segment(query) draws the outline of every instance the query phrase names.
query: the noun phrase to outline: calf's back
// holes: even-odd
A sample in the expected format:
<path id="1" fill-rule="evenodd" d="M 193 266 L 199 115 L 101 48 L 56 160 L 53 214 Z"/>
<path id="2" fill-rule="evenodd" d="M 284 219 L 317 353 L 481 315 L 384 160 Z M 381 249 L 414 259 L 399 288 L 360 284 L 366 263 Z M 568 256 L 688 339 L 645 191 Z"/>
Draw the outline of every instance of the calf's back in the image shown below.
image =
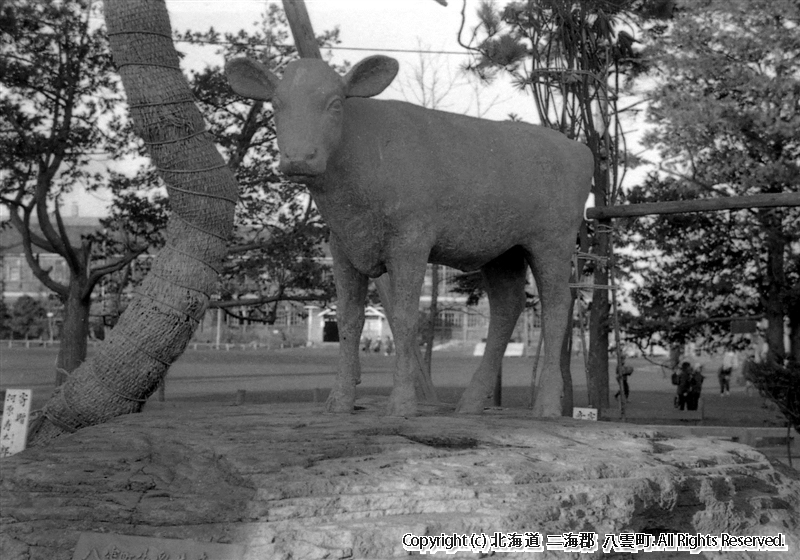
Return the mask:
<path id="1" fill-rule="evenodd" d="M 590 149 L 553 130 L 523 123 L 489 121 L 420 107 L 403 102 L 353 98 L 347 100 L 341 141 L 318 188 L 311 187 L 322 213 L 337 236 L 356 235 L 379 245 L 388 242 L 391 235 L 418 235 L 418 243 L 431 243 L 431 261 L 472 270 L 513 246 L 537 237 L 574 236 L 590 186 L 593 167 Z"/>

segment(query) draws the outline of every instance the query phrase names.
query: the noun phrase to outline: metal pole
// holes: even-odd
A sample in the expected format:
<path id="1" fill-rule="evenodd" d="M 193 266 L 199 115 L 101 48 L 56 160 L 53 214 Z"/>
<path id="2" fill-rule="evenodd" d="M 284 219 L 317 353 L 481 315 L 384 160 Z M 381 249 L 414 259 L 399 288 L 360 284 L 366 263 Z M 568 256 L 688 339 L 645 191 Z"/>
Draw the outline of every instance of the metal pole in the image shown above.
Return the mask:
<path id="1" fill-rule="evenodd" d="M 222 313 L 223 313 L 221 308 L 217 308 L 217 315 L 216 338 L 216 349 L 219 350 L 221 341 L 221 333 Z"/>
<path id="2" fill-rule="evenodd" d="M 619 390 L 619 406 L 621 418 L 625 421 L 626 402 L 623 385 L 623 381 L 621 368 L 622 360 L 621 339 L 616 296 L 616 292 L 613 288 L 615 285 L 615 261 L 613 243 L 613 228 L 609 233 L 609 258 L 608 262 L 609 270 L 609 283 L 612 288 L 610 294 L 612 305 L 613 325 L 616 343 L 616 374 Z"/>

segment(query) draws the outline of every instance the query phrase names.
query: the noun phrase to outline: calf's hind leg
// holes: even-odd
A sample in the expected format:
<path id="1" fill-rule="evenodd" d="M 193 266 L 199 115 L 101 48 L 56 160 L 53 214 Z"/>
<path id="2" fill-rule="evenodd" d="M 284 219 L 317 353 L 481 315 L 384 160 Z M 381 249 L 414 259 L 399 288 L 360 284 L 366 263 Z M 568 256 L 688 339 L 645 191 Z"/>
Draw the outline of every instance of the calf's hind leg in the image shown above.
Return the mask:
<path id="1" fill-rule="evenodd" d="M 365 320 L 365 304 L 369 277 L 357 271 L 339 248 L 334 236 L 332 234 L 330 244 L 333 260 L 333 267 L 337 298 L 337 319 L 339 334 L 339 361 L 336 379 L 325 405 L 327 412 L 353 412 L 355 398 L 355 386 L 360 380 L 359 344 Z"/>
<path id="2" fill-rule="evenodd" d="M 491 396 L 507 345 L 525 304 L 525 286 L 526 264 L 523 251 L 518 248 L 513 248 L 487 264 L 481 270 L 485 281 L 490 307 L 490 318 L 488 334 L 484 355 L 467 388 L 459 401 L 456 411 L 460 413 L 482 413 L 487 398 Z"/>
<path id="3" fill-rule="evenodd" d="M 535 389 L 535 399 L 533 405 L 533 416 L 549 417 L 562 416 L 561 405 L 564 389 L 561 367 L 561 350 L 567 331 L 569 314 L 572 303 L 570 290 L 568 285 L 571 267 L 571 256 L 575 244 L 569 236 L 563 236 L 560 247 L 558 242 L 548 243 L 541 241 L 535 246 L 529 259 L 541 298 L 542 314 L 542 328 L 544 340 L 544 363 L 539 382 Z"/>

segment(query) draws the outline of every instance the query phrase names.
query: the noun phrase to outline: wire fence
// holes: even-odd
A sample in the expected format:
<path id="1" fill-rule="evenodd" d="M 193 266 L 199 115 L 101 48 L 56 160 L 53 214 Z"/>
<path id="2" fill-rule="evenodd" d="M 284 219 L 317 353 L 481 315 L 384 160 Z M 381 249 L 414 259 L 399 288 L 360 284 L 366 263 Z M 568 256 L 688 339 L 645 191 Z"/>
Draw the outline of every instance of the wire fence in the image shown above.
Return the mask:
<path id="1" fill-rule="evenodd" d="M 304 347 L 307 345 L 299 342 L 285 341 L 277 342 L 273 341 L 263 342 L 254 341 L 247 343 L 228 343 L 202 342 L 190 342 L 186 349 L 197 350 L 203 350 L 240 351 L 266 349 L 269 350 Z M 27 339 L 29 340 L 9 339 L 0 339 L 0 348 L 5 348 L 9 349 L 16 348 L 32 349 L 35 348 L 58 348 L 61 342 L 57 340 Z M 99 345 L 104 341 L 98 340 L 89 340 L 88 344 L 90 347 Z"/>

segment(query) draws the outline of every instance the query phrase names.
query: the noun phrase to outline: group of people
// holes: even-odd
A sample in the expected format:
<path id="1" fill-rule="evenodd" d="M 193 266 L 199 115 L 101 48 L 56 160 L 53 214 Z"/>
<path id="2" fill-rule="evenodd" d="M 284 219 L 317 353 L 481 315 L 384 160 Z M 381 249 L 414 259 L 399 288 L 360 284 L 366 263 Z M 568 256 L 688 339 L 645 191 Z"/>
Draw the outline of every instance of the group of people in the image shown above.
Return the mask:
<path id="1" fill-rule="evenodd" d="M 702 364 L 693 365 L 688 361 L 683 360 L 672 375 L 672 382 L 677 388 L 677 393 L 674 400 L 674 406 L 681 410 L 698 410 L 704 379 Z M 726 397 L 730 395 L 731 381 L 734 370 L 739 367 L 739 361 L 736 353 L 729 348 L 723 355 L 722 363 L 718 372 L 718 378 L 721 396 Z M 623 394 L 626 401 L 630 398 L 629 377 L 633 372 L 633 368 L 626 364 L 623 356 L 618 366 L 618 377 L 620 381 L 621 388 L 615 395 L 616 400 Z M 746 387 L 746 394 L 750 394 L 751 384 L 748 379 L 747 370 L 754 360 L 753 356 L 749 355 L 742 367 L 741 374 L 742 378 L 738 382 Z"/>
<path id="2" fill-rule="evenodd" d="M 704 377 L 702 373 L 702 365 L 693 368 L 689 361 L 682 361 L 678 372 L 673 373 L 673 384 L 677 385 L 677 394 L 675 400 L 675 407 L 681 410 L 697 410 L 701 394 Z"/>
<path id="3" fill-rule="evenodd" d="M 394 351 L 394 344 L 392 338 L 387 335 L 383 341 L 379 338 L 371 339 L 365 335 L 361 339 L 361 350 L 366 353 L 373 352 L 380 353 L 382 349 L 385 355 L 391 355 Z"/>
<path id="4" fill-rule="evenodd" d="M 683 361 L 678 371 L 673 374 L 673 384 L 677 385 L 677 394 L 675 400 L 675 406 L 681 410 L 696 410 L 702 390 L 703 382 L 705 377 L 702 372 L 702 365 L 693 366 L 687 361 Z M 721 396 L 726 397 L 730 395 L 731 381 L 734 369 L 738 368 L 739 362 L 737 355 L 733 350 L 729 349 L 724 352 L 721 366 L 718 371 L 718 378 Z M 746 378 L 746 366 L 752 362 L 751 356 L 743 367 L 742 375 Z M 746 384 L 746 379 L 741 381 Z"/>

